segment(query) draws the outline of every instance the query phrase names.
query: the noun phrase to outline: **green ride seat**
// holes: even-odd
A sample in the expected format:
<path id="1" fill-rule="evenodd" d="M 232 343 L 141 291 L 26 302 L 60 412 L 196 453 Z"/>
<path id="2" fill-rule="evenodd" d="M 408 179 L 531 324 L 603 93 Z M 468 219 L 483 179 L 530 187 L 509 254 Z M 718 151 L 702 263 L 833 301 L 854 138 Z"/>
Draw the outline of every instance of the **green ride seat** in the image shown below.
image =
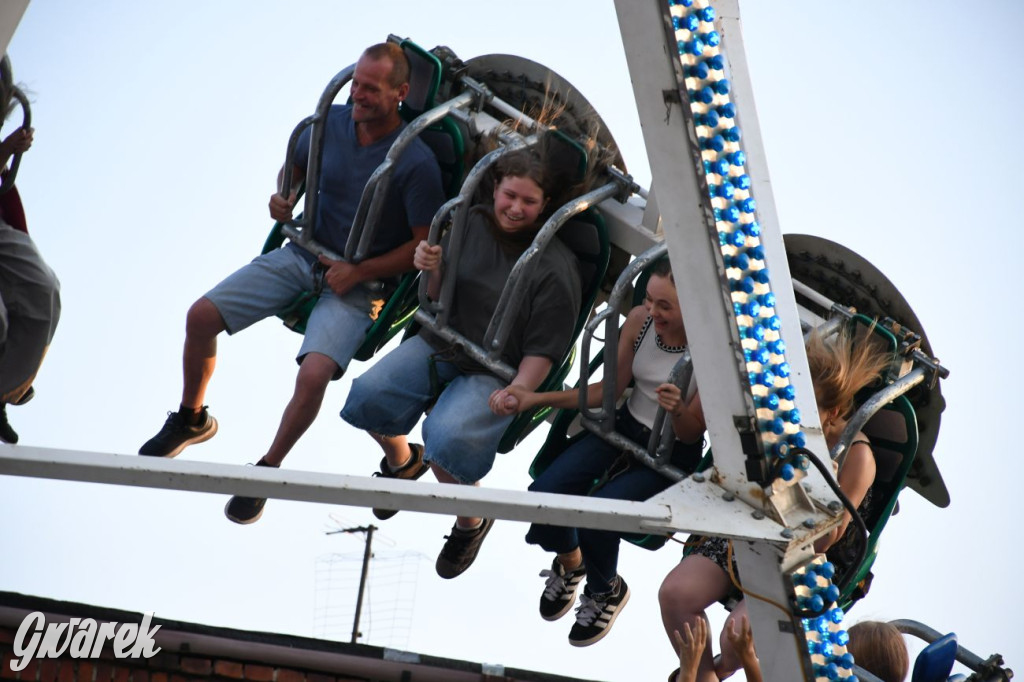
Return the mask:
<path id="1" fill-rule="evenodd" d="M 864 520 L 868 531 L 868 541 L 864 560 L 854 573 L 837 603 L 845 612 L 868 592 L 873 575 L 871 569 L 878 553 L 878 546 L 882 532 L 897 509 L 899 495 L 905 486 L 907 477 L 914 462 L 918 446 L 918 429 L 915 411 L 907 396 L 899 396 L 872 417 L 865 426 L 863 430 L 871 442 L 876 462 L 876 473 L 875 480 L 871 487 L 872 493 L 882 504 L 876 506 L 875 515 Z"/>
<path id="2" fill-rule="evenodd" d="M 576 424 L 579 413 L 579 409 L 560 409 L 552 423 L 544 443 L 531 463 L 529 473 L 533 480 L 540 476 L 555 459 L 570 446 L 583 438 L 589 431 L 577 429 L 573 436 L 568 433 Z M 622 533 L 622 538 L 640 547 L 653 551 L 661 548 L 671 538 L 670 534 L 654 534 Z M 647 284 L 651 275 L 652 268 L 646 268 L 639 276 L 634 286 L 633 306 L 641 304 L 645 297 Z M 595 356 L 589 360 L 590 376 L 603 364 L 603 353 L 601 347 L 591 351 Z M 702 471 L 710 465 L 709 453 L 703 457 L 697 470 Z M 599 489 L 604 477 L 596 478 L 589 494 Z M 574 388 L 581 388 L 578 381 Z M 557 386 L 551 390 L 559 390 Z"/>
<path id="3" fill-rule="evenodd" d="M 906 395 L 901 395 L 883 407 L 868 420 L 862 430 L 871 443 L 876 463 L 876 474 L 870 490 L 876 502 L 873 512 L 864 522 L 868 530 L 867 546 L 864 559 L 850 578 L 837 603 L 842 609 L 847 610 L 867 593 L 873 577 L 871 569 L 878 553 L 878 546 L 882 533 L 889 519 L 898 509 L 898 497 L 907 483 L 907 477 L 914 463 L 919 443 L 919 434 L 915 409 Z M 883 379 L 886 386 L 899 377 L 903 362 L 898 350 L 900 346 L 898 339 L 890 330 L 866 315 L 854 314 L 849 323 L 872 330 L 874 339 L 893 357 L 889 368 L 884 374 Z M 867 387 L 857 397 L 857 404 L 862 405 L 878 387 Z"/>
<path id="4" fill-rule="evenodd" d="M 575 360 L 576 350 L 575 344 L 594 306 L 607 270 L 611 252 L 610 242 L 604 219 L 596 208 L 592 207 L 566 223 L 558 232 L 558 236 L 576 255 L 580 272 L 582 288 L 581 305 L 569 346 L 560 363 L 556 364 L 537 390 L 542 391 L 560 390 Z M 498 452 L 503 453 L 509 452 L 547 418 L 552 409 L 544 407 L 518 414 L 506 430 L 499 444 Z"/>
<path id="5" fill-rule="evenodd" d="M 365 361 L 372 357 L 410 322 L 418 305 L 417 289 L 418 271 L 404 273 L 395 289 L 387 298 L 367 333 L 363 343 L 354 355 L 354 360 Z M 408 39 L 399 42 L 410 62 L 410 92 L 398 109 L 404 121 L 411 121 L 424 112 L 435 107 L 435 100 L 442 78 L 442 64 L 438 58 Z M 448 198 L 457 194 L 464 178 L 464 155 L 465 145 L 461 128 L 448 116 L 437 124 L 423 131 L 419 136 L 434 152 L 441 170 L 443 187 Z M 286 326 L 297 333 L 304 334 L 309 317 L 318 298 L 312 291 L 301 294 L 277 315 Z M 281 223 L 276 223 L 264 243 L 261 255 L 283 246 L 284 240 Z"/>
<path id="6" fill-rule="evenodd" d="M 574 362 L 576 351 L 575 344 L 593 308 L 606 274 L 611 256 L 611 246 L 606 224 L 598 209 L 593 206 L 567 220 L 555 234 L 576 256 L 581 282 L 581 305 L 573 330 L 572 338 L 559 362 L 554 363 L 552 369 L 537 390 L 541 391 L 560 390 Z M 557 171 L 575 182 L 582 182 L 588 165 L 588 154 L 582 145 L 560 131 L 555 131 L 551 134 L 554 141 L 548 151 L 548 161 Z M 545 420 L 551 408 L 541 407 L 516 415 L 499 441 L 498 452 L 504 454 L 509 452 Z M 419 324 L 413 323 L 405 330 L 405 339 L 418 332 Z M 478 190 L 479 196 L 490 196 L 490 187 Z"/>
<path id="7" fill-rule="evenodd" d="M 868 420 L 862 430 L 871 442 L 876 462 L 876 476 L 871 488 L 872 494 L 881 503 L 874 506 L 874 513 L 864 520 L 868 531 L 867 545 L 864 559 L 854 572 L 836 603 L 845 612 L 867 593 L 873 577 L 871 569 L 877 557 L 879 540 L 888 520 L 898 511 L 898 497 L 907 483 L 907 477 L 913 466 L 919 442 L 916 414 L 913 405 L 906 395 L 901 395 L 886 405 Z M 901 361 L 897 353 L 899 343 L 891 331 L 879 325 L 874 325 L 873 334 L 894 357 L 886 379 L 894 379 Z M 853 323 L 870 329 L 874 319 L 858 314 L 850 318 Z M 701 471 L 713 465 L 713 453 L 709 449 L 697 470 Z M 858 395 L 857 401 L 860 405 L 871 396 L 873 388 L 869 387 Z M 689 547 L 683 554 L 690 552 Z"/>
<path id="8" fill-rule="evenodd" d="M 443 75 L 443 66 L 439 58 L 412 41 L 406 39 L 399 42 L 410 62 L 410 92 L 399 108 L 404 121 L 410 122 L 418 116 L 436 106 L 436 99 Z M 433 151 L 441 168 L 443 188 L 448 199 L 455 196 L 460 189 L 465 173 L 465 135 L 461 126 L 449 116 L 422 131 L 420 137 Z"/>

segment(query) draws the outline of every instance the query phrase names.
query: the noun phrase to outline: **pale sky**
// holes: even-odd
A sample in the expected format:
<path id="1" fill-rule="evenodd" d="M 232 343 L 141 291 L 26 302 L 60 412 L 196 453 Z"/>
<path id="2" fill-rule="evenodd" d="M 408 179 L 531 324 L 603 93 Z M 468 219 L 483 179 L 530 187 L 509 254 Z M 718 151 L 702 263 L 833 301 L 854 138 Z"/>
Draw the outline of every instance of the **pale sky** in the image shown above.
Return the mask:
<path id="1" fill-rule="evenodd" d="M 648 187 L 651 180 L 612 3 L 526 0 L 506 8 L 482 2 L 160 2 L 32 0 L 9 48 L 16 78 L 32 92 L 36 144 L 23 161 L 18 182 L 34 239 L 62 280 L 64 313 L 31 404 L 8 412 L 25 445 L 133 454 L 178 404 L 184 315 L 191 302 L 258 252 L 271 224 L 266 207 L 292 126 L 312 110 L 327 81 L 369 45 L 395 32 L 428 48 L 445 43 L 464 59 L 490 53 L 513 53 L 544 64 L 575 84 L 608 123 L 636 180 Z M 1024 329 L 1015 310 L 1014 259 L 1024 248 L 1017 208 L 1024 135 L 1015 123 L 1024 87 L 1024 6 L 1004 0 L 908 2 L 870 5 L 806 0 L 777 3 L 741 2 L 747 53 L 781 227 L 784 232 L 817 234 L 850 247 L 879 267 L 909 300 L 950 376 L 942 389 L 947 403 L 935 454 L 953 501 L 941 511 L 908 491 L 883 538 L 871 593 L 845 620 L 911 618 L 948 632 L 983 658 L 996 651 L 1024 670 L 1018 615 L 1024 600 L 1013 565 L 1020 556 L 1015 452 L 1007 447 L 1008 428 L 1017 422 L 1020 377 L 1014 343 Z M 316 558 L 335 552 L 361 554 L 361 542 L 323 533 L 332 512 L 356 525 L 375 522 L 368 509 L 270 501 L 260 522 L 241 528 L 223 518 L 223 496 L 3 477 L 0 485 L 0 589 L 131 610 L 197 623 L 312 636 Z M 676 544 L 652 553 L 626 545 L 619 565 L 634 594 L 611 634 L 596 646 L 576 650 L 565 641 L 572 620 L 544 623 L 535 611 L 550 557 L 523 542 L 525 524 L 499 521 L 471 570 L 452 582 L 435 577 L 432 564 L 452 521 L 447 517 L 404 512 L 378 526 L 396 545 L 380 551 L 422 553 L 412 635 L 401 646 L 417 652 L 602 680 L 662 680 L 676 664 L 657 615 L 657 586 L 681 555 Z M 184 459 L 241 464 L 258 460 L 269 443 L 294 381 L 298 337 L 272 319 L 220 344 L 219 365 L 206 399 L 222 427 L 215 439 L 181 454 Z M 332 384 L 319 420 L 286 461 L 294 469 L 368 475 L 380 459 L 376 445 L 336 417 L 350 382 Z M 523 490 L 538 438 L 499 459 L 485 485 Z M 389 644 L 363 622 L 369 644 Z"/>

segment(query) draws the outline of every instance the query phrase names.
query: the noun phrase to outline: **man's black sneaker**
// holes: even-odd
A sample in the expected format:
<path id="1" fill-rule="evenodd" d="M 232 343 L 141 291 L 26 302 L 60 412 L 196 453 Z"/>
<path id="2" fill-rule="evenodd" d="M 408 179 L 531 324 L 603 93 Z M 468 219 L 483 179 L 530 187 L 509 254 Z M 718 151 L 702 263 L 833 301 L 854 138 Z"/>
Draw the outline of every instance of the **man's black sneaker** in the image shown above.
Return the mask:
<path id="1" fill-rule="evenodd" d="M 483 519 L 482 524 L 479 528 L 468 530 L 459 529 L 457 525 L 453 526 L 451 534 L 446 536 L 446 542 L 437 558 L 435 567 L 438 575 L 443 578 L 450 579 L 457 577 L 467 570 L 473 563 L 486 536 L 494 523 L 494 519 Z"/>
<path id="2" fill-rule="evenodd" d="M 179 412 L 169 412 L 166 422 L 159 432 L 139 449 L 139 455 L 171 458 L 176 456 L 187 446 L 208 440 L 216 434 L 218 427 L 216 419 L 209 415 L 205 405 L 199 413 L 199 421 L 194 425 L 187 424 Z"/>
<path id="3" fill-rule="evenodd" d="M 379 477 L 410 480 L 416 480 L 423 476 L 430 467 L 423 459 L 423 445 L 410 442 L 409 446 L 411 454 L 410 460 L 397 470 L 392 471 L 387 461 L 386 457 L 382 458 L 380 465 L 380 471 L 373 474 L 374 477 Z M 387 520 L 397 514 L 399 510 L 373 508 L 373 513 L 379 520 Z"/>
<path id="4" fill-rule="evenodd" d="M 261 517 L 267 498 L 261 498 L 237 496 L 233 496 L 228 502 L 225 508 L 225 514 L 228 519 L 238 524 L 247 525 L 256 522 Z M 262 457 L 258 462 L 251 466 L 267 467 L 271 466 L 263 461 Z"/>
<path id="5" fill-rule="evenodd" d="M 585 588 L 576 612 L 576 622 L 572 627 L 568 637 L 571 645 L 579 647 L 588 646 L 595 643 L 607 635 L 621 610 L 628 601 L 630 594 L 627 584 L 620 576 L 616 580 L 612 590 L 607 593 L 594 595 L 589 593 L 589 586 Z"/>
<path id="6" fill-rule="evenodd" d="M 6 403 L 0 403 L 0 441 L 10 444 L 16 444 L 20 438 L 17 433 L 9 423 L 6 411 Z"/>
<path id="7" fill-rule="evenodd" d="M 539 575 L 546 578 L 546 586 L 540 600 L 540 614 L 545 620 L 552 621 L 559 619 L 571 609 L 575 601 L 576 592 L 587 572 L 584 565 L 567 571 L 555 557 L 551 569 L 542 570 Z"/>

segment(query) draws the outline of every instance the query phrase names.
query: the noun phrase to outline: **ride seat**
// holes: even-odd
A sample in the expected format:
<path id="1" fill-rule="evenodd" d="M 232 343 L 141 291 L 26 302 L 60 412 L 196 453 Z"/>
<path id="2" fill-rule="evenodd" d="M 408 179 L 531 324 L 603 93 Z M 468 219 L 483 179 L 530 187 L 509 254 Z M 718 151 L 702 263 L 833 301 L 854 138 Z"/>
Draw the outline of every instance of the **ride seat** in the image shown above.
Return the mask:
<path id="1" fill-rule="evenodd" d="M 405 121 L 410 122 L 421 114 L 437 106 L 436 99 L 443 75 L 443 65 L 438 57 L 406 38 L 400 44 L 410 64 L 410 88 L 407 96 L 400 106 L 400 113 Z M 465 173 L 465 140 L 468 133 L 449 115 L 439 123 L 425 129 L 419 136 L 434 152 L 442 173 L 442 182 L 446 195 L 449 199 L 457 194 Z"/>
<path id="2" fill-rule="evenodd" d="M 898 510 L 898 498 L 905 485 L 918 450 L 919 434 L 915 410 L 907 395 L 901 395 L 885 406 L 869 419 L 862 430 L 870 441 L 876 464 L 876 476 L 871 488 L 874 503 L 864 523 L 868 530 L 868 538 L 864 560 L 854 573 L 837 603 L 846 611 L 868 592 L 873 576 L 871 569 L 876 558 L 881 535 L 889 520 Z M 882 326 L 874 325 L 874 334 L 893 354 L 893 369 L 902 362 L 896 351 L 898 343 L 894 335 Z M 853 319 L 859 325 L 869 329 L 873 321 L 864 315 L 856 315 Z M 872 389 L 868 388 L 861 393 L 859 403 L 869 397 Z"/>
<path id="3" fill-rule="evenodd" d="M 910 682 L 948 682 L 951 671 L 955 662 L 958 649 L 958 643 L 956 634 L 951 632 L 928 644 L 919 654 L 916 658 Z"/>
<path id="4" fill-rule="evenodd" d="M 544 443 L 531 463 L 529 473 L 532 479 L 536 479 L 563 452 L 570 446 L 583 438 L 589 432 L 578 428 L 579 409 L 560 409 L 554 420 Z M 621 538 L 640 547 L 653 551 L 661 548 L 672 536 L 668 534 L 648 534 L 622 533 Z M 639 305 L 644 299 L 652 268 L 647 268 L 641 272 L 634 286 L 633 299 L 633 306 Z M 589 362 L 590 371 L 588 375 L 592 375 L 603 363 L 603 354 L 599 349 L 592 352 L 594 356 Z M 697 470 L 702 471 L 711 465 L 710 452 L 703 457 Z M 600 487 L 607 476 L 597 478 L 588 494 L 592 493 Z M 575 388 L 581 388 L 578 381 Z"/>
<path id="5" fill-rule="evenodd" d="M 364 342 L 354 355 L 354 359 L 364 361 L 370 358 L 409 323 L 418 305 L 417 286 L 418 272 L 412 271 L 402 276 L 397 287 L 386 300 L 366 335 Z M 410 91 L 400 107 L 400 113 L 405 121 L 409 121 L 435 106 L 435 99 L 442 77 L 442 65 L 438 58 L 411 41 L 403 39 L 400 44 L 410 63 Z M 445 118 L 440 125 L 431 126 L 419 136 L 434 152 L 442 173 L 442 183 L 446 196 L 450 197 L 457 193 L 463 180 L 464 168 L 463 156 L 465 147 L 461 130 L 450 118 Z M 313 292 L 304 292 L 277 315 L 288 328 L 300 334 L 304 334 L 308 318 L 318 298 Z M 260 253 L 266 253 L 282 246 L 284 242 L 281 223 L 275 223 Z"/>
<path id="6" fill-rule="evenodd" d="M 581 305 L 573 331 L 572 339 L 562 360 L 538 388 L 538 392 L 560 390 L 575 360 L 576 342 L 590 314 L 601 288 L 608 266 L 611 250 L 608 232 L 602 216 L 596 208 L 592 207 L 585 212 L 566 222 L 557 233 L 557 237 L 576 255 L 581 282 Z M 552 408 L 545 407 L 518 414 L 508 428 L 499 444 L 498 453 L 506 453 L 510 451 L 546 419 Z"/>

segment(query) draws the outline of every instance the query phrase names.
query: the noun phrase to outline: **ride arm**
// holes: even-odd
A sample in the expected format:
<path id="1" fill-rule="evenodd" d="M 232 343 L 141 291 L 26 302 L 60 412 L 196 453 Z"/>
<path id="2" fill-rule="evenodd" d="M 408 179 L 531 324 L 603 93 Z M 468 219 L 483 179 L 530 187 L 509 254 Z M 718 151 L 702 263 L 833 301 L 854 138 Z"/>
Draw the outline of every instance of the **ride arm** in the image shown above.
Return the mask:
<path id="1" fill-rule="evenodd" d="M 876 472 L 876 465 L 871 447 L 862 442 L 857 442 L 849 448 L 848 454 L 838 476 L 838 485 L 854 508 L 858 508 L 874 480 Z M 817 539 L 814 546 L 816 552 L 823 552 L 842 537 L 852 519 L 848 511 L 844 511 L 841 523 L 830 532 Z"/>

